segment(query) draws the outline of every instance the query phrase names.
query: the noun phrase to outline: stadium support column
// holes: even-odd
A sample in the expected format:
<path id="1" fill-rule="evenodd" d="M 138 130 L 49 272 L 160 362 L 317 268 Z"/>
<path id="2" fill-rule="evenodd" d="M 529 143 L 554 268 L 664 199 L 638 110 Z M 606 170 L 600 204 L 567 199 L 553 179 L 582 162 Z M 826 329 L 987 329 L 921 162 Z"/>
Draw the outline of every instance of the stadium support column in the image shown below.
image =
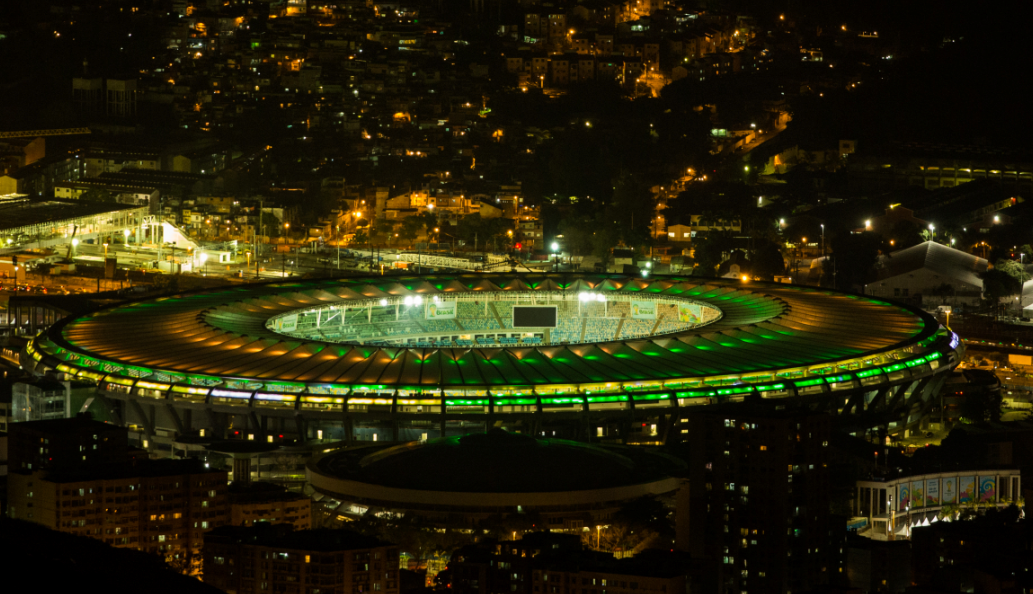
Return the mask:
<path id="1" fill-rule="evenodd" d="M 399 442 L 399 423 L 397 413 L 397 406 L 398 390 L 395 390 L 392 400 L 392 404 L 390 416 L 390 421 L 392 433 L 392 442 Z"/>
<path id="2" fill-rule="evenodd" d="M 344 420 L 343 425 L 345 432 L 345 442 L 349 444 L 353 443 L 354 437 L 354 420 L 350 414 L 344 414 Z"/>
<path id="3" fill-rule="evenodd" d="M 153 416 L 154 408 L 153 406 L 148 407 L 152 414 L 148 415 L 137 400 L 131 397 L 131 398 L 127 400 L 131 411 L 138 417 L 145 430 L 145 436 L 149 441 L 153 439 L 154 433 L 154 420 Z"/>
<path id="4" fill-rule="evenodd" d="M 116 424 L 123 427 L 126 426 L 125 414 L 120 408 L 115 400 L 108 398 L 107 395 L 98 389 L 96 395 L 105 410 L 116 420 Z"/>
<path id="5" fill-rule="evenodd" d="M 265 436 L 265 428 L 259 416 L 253 411 L 248 411 L 247 415 L 248 427 L 248 432 L 264 438 Z"/>
<path id="6" fill-rule="evenodd" d="M 484 430 L 485 434 L 486 433 L 493 428 L 495 420 L 495 413 L 494 398 L 490 390 L 488 392 L 489 397 L 488 414 L 486 418 Z M 532 390 L 532 394 L 534 393 Z"/>
<path id="7" fill-rule="evenodd" d="M 441 405 L 441 409 L 439 418 L 440 428 L 440 437 L 445 437 L 447 424 L 446 421 L 447 406 L 444 391 L 439 392 Z"/>
<path id="8" fill-rule="evenodd" d="M 184 424 L 180 418 L 176 409 L 171 402 L 166 402 L 165 404 L 167 412 L 173 423 L 178 434 L 183 434 L 187 432 L 184 428 Z"/>
<path id="9" fill-rule="evenodd" d="M 537 437 L 539 433 L 544 433 L 544 417 L 543 408 L 540 397 L 536 397 L 536 408 L 532 425 L 532 434 Z"/>
<path id="10" fill-rule="evenodd" d="M 213 434 L 223 439 L 225 439 L 227 435 L 227 430 L 229 423 L 226 422 L 226 413 L 217 413 L 210 408 L 205 408 L 205 414 L 207 419 L 208 427 L 212 430 Z"/>

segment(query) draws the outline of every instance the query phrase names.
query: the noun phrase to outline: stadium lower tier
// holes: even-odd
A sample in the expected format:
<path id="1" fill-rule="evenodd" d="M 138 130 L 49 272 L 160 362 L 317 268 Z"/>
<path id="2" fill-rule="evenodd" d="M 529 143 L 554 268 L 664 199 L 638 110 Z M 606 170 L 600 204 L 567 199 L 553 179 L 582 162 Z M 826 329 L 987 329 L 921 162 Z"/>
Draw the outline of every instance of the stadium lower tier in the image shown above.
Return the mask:
<path id="1" fill-rule="evenodd" d="M 348 397 L 320 397 L 317 403 L 302 395 L 272 401 L 257 393 L 231 398 L 213 389 L 202 389 L 192 394 L 155 390 L 149 382 L 139 381 L 132 385 L 101 383 L 96 395 L 110 417 L 134 429 L 140 444 L 152 448 L 170 448 L 177 436 L 205 430 L 207 435 L 272 442 L 319 440 L 358 442 L 423 440 L 500 428 L 513 432 L 577 440 L 622 443 L 672 443 L 687 439 L 688 415 L 695 410 L 720 403 L 781 399 L 831 413 L 845 429 L 860 432 L 882 430 L 888 435 L 903 437 L 906 430 L 914 431 L 921 425 L 955 362 L 931 362 L 862 378 L 850 375 L 830 378 L 834 380 L 787 382 L 756 388 L 708 389 L 682 392 L 605 395 L 540 396 L 532 394 L 458 399 L 404 396 L 374 392 Z"/>

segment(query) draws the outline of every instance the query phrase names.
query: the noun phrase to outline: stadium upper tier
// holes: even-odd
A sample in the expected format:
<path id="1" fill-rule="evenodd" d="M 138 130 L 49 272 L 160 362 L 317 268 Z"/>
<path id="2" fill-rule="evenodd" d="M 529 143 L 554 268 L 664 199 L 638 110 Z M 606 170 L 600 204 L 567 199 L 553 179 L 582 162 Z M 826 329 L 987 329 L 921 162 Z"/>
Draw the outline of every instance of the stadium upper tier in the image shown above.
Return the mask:
<path id="1" fill-rule="evenodd" d="M 704 396 L 797 394 L 811 386 L 862 385 L 949 364 L 957 338 L 925 313 L 875 299 L 800 286 L 687 277 L 642 278 L 604 274 L 495 274 L 376 277 L 235 286 L 122 304 L 61 321 L 32 341 L 27 350 L 39 365 L 99 382 L 105 390 L 175 400 L 228 404 L 250 401 L 276 406 L 337 410 L 366 395 L 438 397 L 475 406 L 528 404 L 519 398 L 550 397 L 592 401 Z M 557 338 L 546 339 L 546 328 L 512 328 L 512 306 L 529 302 L 558 305 Z M 488 340 L 460 343 L 458 336 L 489 336 Z M 412 341 L 414 347 L 372 343 L 387 341 Z M 463 327 L 476 319 L 476 331 Z"/>

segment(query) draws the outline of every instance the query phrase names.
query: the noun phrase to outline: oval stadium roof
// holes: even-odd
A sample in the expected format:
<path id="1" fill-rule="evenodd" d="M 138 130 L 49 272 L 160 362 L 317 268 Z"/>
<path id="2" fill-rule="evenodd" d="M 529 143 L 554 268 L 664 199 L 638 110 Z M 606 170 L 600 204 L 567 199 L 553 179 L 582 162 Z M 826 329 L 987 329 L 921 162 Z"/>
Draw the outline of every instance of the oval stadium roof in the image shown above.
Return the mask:
<path id="1" fill-rule="evenodd" d="M 693 385 L 716 377 L 724 385 L 820 375 L 881 365 L 916 356 L 948 343 L 950 334 L 929 315 L 888 302 L 809 287 L 693 277 L 642 278 L 607 274 L 531 274 L 499 273 L 410 277 L 371 277 L 233 286 L 123 304 L 61 321 L 31 344 L 30 355 L 60 369 L 98 380 L 108 374 L 163 382 L 285 392 L 316 392 L 315 386 L 399 388 L 437 390 L 523 386 L 536 389 L 562 385 L 589 391 L 594 383 Z M 293 338 L 266 328 L 266 320 L 292 310 L 420 294 L 448 299 L 458 295 L 487 293 L 562 294 L 577 300 L 577 292 L 588 290 L 623 296 L 683 297 L 716 306 L 724 315 L 712 324 L 681 331 L 639 338 L 574 344 L 417 347 L 348 344 Z"/>

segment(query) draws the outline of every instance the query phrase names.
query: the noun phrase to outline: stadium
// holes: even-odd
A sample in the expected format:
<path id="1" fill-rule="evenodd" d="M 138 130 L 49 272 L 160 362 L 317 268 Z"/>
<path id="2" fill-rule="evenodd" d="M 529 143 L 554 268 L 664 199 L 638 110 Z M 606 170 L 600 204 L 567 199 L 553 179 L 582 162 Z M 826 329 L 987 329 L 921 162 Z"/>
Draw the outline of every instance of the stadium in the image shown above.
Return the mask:
<path id="1" fill-rule="evenodd" d="M 725 279 L 550 273 L 491 273 L 307 280 L 233 286 L 119 304 L 58 322 L 26 347 L 37 373 L 53 371 L 97 383 L 97 400 L 153 447 L 203 429 L 213 436 L 261 440 L 415 441 L 497 429 L 545 437 L 614 443 L 671 443 L 685 438 L 685 414 L 695 407 L 747 400 L 786 400 L 831 412 L 847 430 L 881 429 L 898 436 L 922 420 L 949 371 L 961 360 L 957 337 L 926 313 L 886 301 L 810 287 Z"/>

